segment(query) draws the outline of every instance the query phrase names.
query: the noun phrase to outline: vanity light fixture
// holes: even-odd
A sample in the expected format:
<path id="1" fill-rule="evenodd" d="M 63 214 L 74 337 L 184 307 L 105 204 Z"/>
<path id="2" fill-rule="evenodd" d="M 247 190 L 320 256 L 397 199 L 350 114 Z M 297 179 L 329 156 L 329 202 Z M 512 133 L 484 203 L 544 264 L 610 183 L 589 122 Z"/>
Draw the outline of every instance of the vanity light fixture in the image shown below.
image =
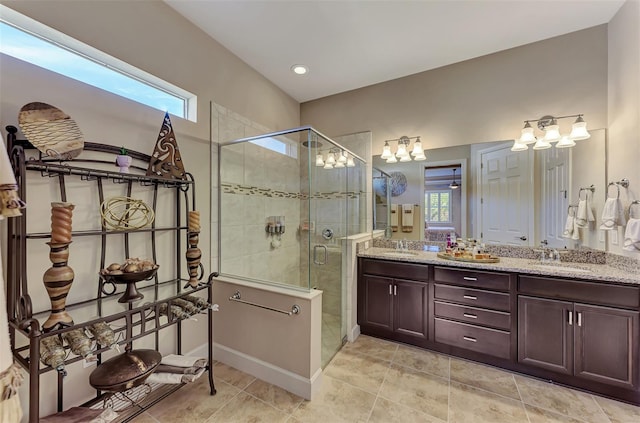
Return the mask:
<path id="1" fill-rule="evenodd" d="M 418 161 L 426 160 L 426 156 L 419 136 L 411 137 L 403 136 L 397 139 L 385 140 L 385 142 L 381 156 L 387 163 L 408 162 L 413 160 Z M 390 143 L 397 142 L 397 148 L 395 153 L 392 153 Z M 415 139 L 415 140 L 412 150 L 409 149 L 411 140 Z"/>
<path id="2" fill-rule="evenodd" d="M 537 150 L 551 148 L 551 142 L 557 142 L 555 148 L 566 148 L 576 146 L 575 141 L 587 139 L 591 136 L 588 131 L 582 114 L 571 115 L 556 117 L 548 115 L 542 117 L 536 120 L 526 120 L 520 137 L 514 141 L 511 151 L 523 151 L 528 150 L 528 145 L 535 143 L 532 149 Z M 571 134 L 566 135 L 562 135 L 557 121 L 561 119 L 570 118 L 576 117 L 576 119 L 572 126 Z M 539 129 L 545 132 L 543 136 L 536 137 L 531 122 L 536 122 Z"/>
<path id="3" fill-rule="evenodd" d="M 319 167 L 323 167 L 325 169 L 329 169 L 349 167 L 356 167 L 355 162 L 353 158 L 348 152 L 343 150 L 339 148 L 333 148 L 328 151 L 325 159 L 322 153 L 316 154 L 315 162 L 315 166 Z"/>

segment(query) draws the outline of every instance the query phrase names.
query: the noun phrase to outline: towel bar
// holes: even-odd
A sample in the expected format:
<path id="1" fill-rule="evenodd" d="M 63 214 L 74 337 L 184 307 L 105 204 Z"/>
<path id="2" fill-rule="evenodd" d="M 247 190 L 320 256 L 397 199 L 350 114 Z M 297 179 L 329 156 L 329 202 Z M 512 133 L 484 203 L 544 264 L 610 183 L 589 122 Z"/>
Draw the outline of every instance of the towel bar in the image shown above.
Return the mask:
<path id="1" fill-rule="evenodd" d="M 300 313 L 300 307 L 295 304 L 293 305 L 291 311 L 288 311 L 277 309 L 247 301 L 241 299 L 241 295 L 239 291 L 236 291 L 230 298 L 229 296 L 229 301 L 234 301 L 264 309 L 280 313 L 285 314 L 290 316 L 296 314 L 296 315 Z"/>

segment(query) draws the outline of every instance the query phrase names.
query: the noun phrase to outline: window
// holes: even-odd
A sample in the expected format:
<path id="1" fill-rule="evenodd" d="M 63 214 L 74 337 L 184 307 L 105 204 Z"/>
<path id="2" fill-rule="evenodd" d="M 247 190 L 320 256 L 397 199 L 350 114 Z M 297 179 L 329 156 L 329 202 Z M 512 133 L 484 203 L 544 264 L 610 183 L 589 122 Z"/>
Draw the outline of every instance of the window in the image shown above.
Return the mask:
<path id="1" fill-rule="evenodd" d="M 425 217 L 427 222 L 434 223 L 451 223 L 451 190 L 441 190 L 437 191 L 425 191 Z"/>
<path id="2" fill-rule="evenodd" d="M 271 137 L 261 138 L 250 142 L 254 144 L 281 154 L 289 156 L 293 158 L 297 158 L 297 145 L 290 141 L 289 142 L 285 141 L 275 138 Z"/>
<path id="3" fill-rule="evenodd" d="M 104 90 L 180 117 L 196 121 L 196 96 L 184 90 L 63 34 L 12 10 L 0 4 L 0 53 L 5 54 Z"/>

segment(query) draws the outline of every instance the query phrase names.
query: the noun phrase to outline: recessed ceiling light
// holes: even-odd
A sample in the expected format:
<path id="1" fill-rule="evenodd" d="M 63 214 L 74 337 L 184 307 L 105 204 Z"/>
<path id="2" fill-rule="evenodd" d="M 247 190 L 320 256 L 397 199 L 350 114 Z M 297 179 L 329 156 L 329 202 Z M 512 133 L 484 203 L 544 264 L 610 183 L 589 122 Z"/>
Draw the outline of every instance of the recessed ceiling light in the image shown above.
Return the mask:
<path id="1" fill-rule="evenodd" d="M 296 64 L 291 67 L 291 70 L 295 73 L 299 75 L 303 75 L 307 73 L 308 71 L 308 67 L 304 65 Z"/>

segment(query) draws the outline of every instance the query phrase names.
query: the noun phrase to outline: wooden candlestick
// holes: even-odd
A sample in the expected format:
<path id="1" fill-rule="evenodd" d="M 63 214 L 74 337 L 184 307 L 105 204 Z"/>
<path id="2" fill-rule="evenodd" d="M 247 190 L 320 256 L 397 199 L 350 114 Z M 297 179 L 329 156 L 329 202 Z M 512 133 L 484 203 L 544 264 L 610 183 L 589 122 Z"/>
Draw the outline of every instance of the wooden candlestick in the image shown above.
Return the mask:
<path id="1" fill-rule="evenodd" d="M 195 289 L 198 285 L 198 271 L 201 261 L 201 251 L 197 246 L 199 242 L 200 224 L 200 216 L 199 211 L 190 211 L 188 217 L 188 241 L 189 247 L 186 252 L 187 266 L 188 264 L 189 280 L 188 285 Z"/>

